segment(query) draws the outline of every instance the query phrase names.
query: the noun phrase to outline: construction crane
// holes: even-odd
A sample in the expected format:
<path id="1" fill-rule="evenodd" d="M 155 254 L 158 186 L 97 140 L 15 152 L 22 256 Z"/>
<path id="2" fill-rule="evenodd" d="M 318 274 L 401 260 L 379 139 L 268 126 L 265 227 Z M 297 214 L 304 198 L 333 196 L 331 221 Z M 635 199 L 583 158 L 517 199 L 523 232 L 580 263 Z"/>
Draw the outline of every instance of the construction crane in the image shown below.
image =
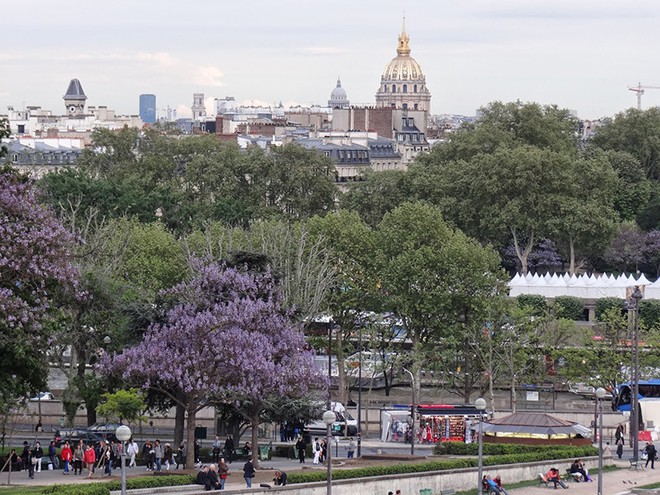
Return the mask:
<path id="1" fill-rule="evenodd" d="M 635 92 L 637 95 L 637 109 L 641 111 L 641 96 L 645 93 L 645 89 L 660 89 L 660 86 L 642 86 L 640 81 L 636 87 L 628 87 L 628 90 Z"/>

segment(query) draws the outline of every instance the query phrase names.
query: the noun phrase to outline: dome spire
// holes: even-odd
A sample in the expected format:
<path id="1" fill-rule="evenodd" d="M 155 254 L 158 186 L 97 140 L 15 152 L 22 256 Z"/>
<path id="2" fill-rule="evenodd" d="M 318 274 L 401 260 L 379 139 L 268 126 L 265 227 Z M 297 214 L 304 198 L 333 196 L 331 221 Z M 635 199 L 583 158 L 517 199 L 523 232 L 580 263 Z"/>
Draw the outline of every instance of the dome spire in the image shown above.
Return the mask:
<path id="1" fill-rule="evenodd" d="M 409 38 L 406 32 L 405 17 L 405 13 L 403 17 L 402 27 L 402 31 L 398 38 L 398 42 L 397 53 L 400 56 L 406 56 L 410 54 Z"/>

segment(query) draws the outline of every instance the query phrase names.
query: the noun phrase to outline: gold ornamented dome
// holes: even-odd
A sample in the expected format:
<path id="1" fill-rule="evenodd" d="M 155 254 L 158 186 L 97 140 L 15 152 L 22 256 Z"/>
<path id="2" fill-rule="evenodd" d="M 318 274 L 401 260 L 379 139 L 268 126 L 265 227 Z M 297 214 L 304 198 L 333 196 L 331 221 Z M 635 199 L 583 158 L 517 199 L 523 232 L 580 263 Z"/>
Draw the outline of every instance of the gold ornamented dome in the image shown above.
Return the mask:
<path id="1" fill-rule="evenodd" d="M 405 23 L 405 16 L 403 22 L 402 31 L 398 38 L 397 55 L 386 67 L 382 77 L 383 80 L 390 81 L 400 81 L 419 80 L 424 78 L 420 65 L 410 55 L 409 37 L 406 32 Z"/>

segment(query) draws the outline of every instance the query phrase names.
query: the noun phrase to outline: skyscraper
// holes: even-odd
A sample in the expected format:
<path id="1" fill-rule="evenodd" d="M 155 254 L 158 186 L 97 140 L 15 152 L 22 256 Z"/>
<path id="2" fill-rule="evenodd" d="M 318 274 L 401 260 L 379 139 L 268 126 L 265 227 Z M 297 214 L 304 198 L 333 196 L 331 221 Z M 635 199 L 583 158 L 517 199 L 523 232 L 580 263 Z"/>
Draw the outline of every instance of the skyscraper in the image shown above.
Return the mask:
<path id="1" fill-rule="evenodd" d="M 146 124 L 156 124 L 156 96 L 152 94 L 141 94 L 139 97 L 139 114 L 142 121 Z"/>

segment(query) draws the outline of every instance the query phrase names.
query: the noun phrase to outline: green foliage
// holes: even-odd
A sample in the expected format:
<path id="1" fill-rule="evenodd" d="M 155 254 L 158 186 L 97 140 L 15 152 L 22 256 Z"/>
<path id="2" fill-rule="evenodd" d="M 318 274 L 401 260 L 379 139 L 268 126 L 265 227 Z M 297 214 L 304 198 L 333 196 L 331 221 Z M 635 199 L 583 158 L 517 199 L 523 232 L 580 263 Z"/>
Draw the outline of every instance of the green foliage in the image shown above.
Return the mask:
<path id="1" fill-rule="evenodd" d="M 493 443 L 483 442 L 483 453 L 486 455 L 498 455 L 521 454 L 536 452 L 544 452 L 562 450 L 573 452 L 576 457 L 584 457 L 597 455 L 597 450 L 591 446 L 577 447 L 573 446 L 551 445 L 537 445 Z M 434 450 L 434 455 L 469 455 L 473 456 L 478 454 L 478 444 L 474 443 L 467 444 L 459 442 L 443 442 L 435 445 Z"/>
<path id="2" fill-rule="evenodd" d="M 595 315 L 598 321 L 603 321 L 602 319 L 610 308 L 617 308 L 621 312 L 623 312 L 625 308 L 625 301 L 621 299 L 612 297 L 608 297 L 606 298 L 601 298 L 596 301 Z"/>
<path id="3" fill-rule="evenodd" d="M 411 464 L 401 464 L 385 466 L 375 466 L 353 469 L 339 470 L 333 471 L 333 479 L 349 479 L 408 473 L 451 470 L 465 468 L 472 468 L 478 466 L 478 459 L 473 458 L 435 461 Z M 512 453 L 493 454 L 483 459 L 483 465 L 486 466 L 532 462 L 544 460 L 565 459 L 585 457 L 596 455 L 596 450 L 592 447 L 572 447 L 550 446 L 546 448 L 542 446 L 525 446 L 525 450 L 521 451 L 517 450 L 518 445 L 511 448 Z M 326 480 L 326 473 L 319 471 L 308 473 L 290 473 L 287 481 L 292 484 L 296 483 L 317 482 Z M 468 454 L 476 457 L 476 444 L 468 444 L 472 451 Z M 469 455 L 465 453 L 455 455 Z"/>
<path id="4" fill-rule="evenodd" d="M 10 131 L 10 127 L 8 119 L 3 117 L 4 118 L 0 118 L 0 140 L 4 138 L 9 137 L 11 133 Z M 7 147 L 3 143 L 0 147 L 0 159 L 7 154 Z"/>
<path id="5" fill-rule="evenodd" d="M 576 321 L 580 321 L 584 319 L 583 309 L 584 311 L 584 304 L 580 298 L 571 296 L 559 296 L 554 299 L 553 304 L 554 311 L 557 318 L 562 318 Z"/>
<path id="6" fill-rule="evenodd" d="M 141 392 L 136 389 L 132 388 L 128 390 L 120 390 L 114 393 L 104 393 L 102 396 L 102 402 L 97 408 L 97 414 L 102 417 L 108 420 L 118 420 L 133 423 L 136 421 L 146 419 L 142 414 L 146 408 L 145 400 Z"/>
<path id="7" fill-rule="evenodd" d="M 533 311 L 533 316 L 542 316 L 547 314 L 548 310 L 548 305 L 546 300 L 544 296 L 539 295 L 527 294 L 522 294 L 516 297 L 519 307 L 524 308 L 528 308 Z"/>
<path id="8" fill-rule="evenodd" d="M 640 322 L 648 329 L 654 328 L 660 330 L 660 301 L 658 300 L 644 299 L 640 301 L 639 312 Z"/>

